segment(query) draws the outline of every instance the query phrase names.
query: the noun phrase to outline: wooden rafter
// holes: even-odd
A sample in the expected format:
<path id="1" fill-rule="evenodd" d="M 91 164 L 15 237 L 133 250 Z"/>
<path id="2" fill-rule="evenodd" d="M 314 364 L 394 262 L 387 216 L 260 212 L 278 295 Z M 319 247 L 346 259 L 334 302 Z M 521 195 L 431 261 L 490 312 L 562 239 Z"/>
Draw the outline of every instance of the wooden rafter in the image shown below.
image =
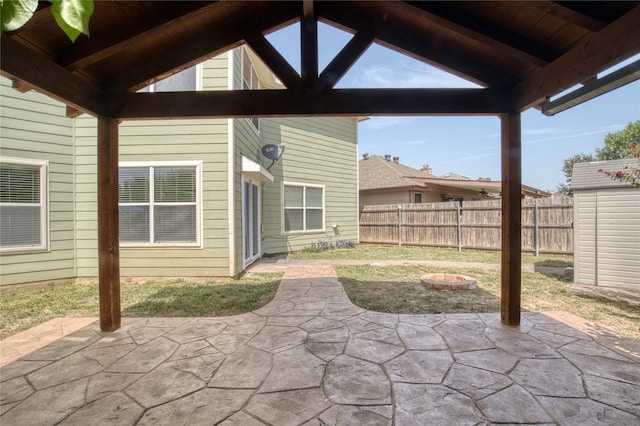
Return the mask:
<path id="1" fill-rule="evenodd" d="M 269 30 L 299 16 L 295 3 L 288 4 L 284 2 L 279 9 L 279 13 L 269 13 L 269 5 L 258 2 L 249 7 L 243 2 L 220 2 L 230 10 L 216 15 L 218 19 L 214 28 L 208 25 L 198 27 L 190 35 L 193 42 L 186 46 L 179 42 L 174 46 L 164 46 L 171 51 L 171 55 L 159 55 L 156 61 L 148 61 L 140 62 L 135 66 L 106 79 L 103 85 L 109 92 L 135 91 L 164 78 L 179 70 L 192 66 L 208 58 L 218 55 L 241 45 L 247 34 L 264 33 Z M 233 12 L 235 18 L 226 22 L 223 17 Z"/>
<path id="2" fill-rule="evenodd" d="M 591 31 L 598 31 L 605 27 L 606 23 L 601 20 L 590 15 L 585 14 L 572 7 L 566 3 L 562 4 L 556 1 L 535 1 L 530 3 L 530 5 L 562 19 L 570 22 L 575 25 Z"/>
<path id="3" fill-rule="evenodd" d="M 245 40 L 250 47 L 263 61 L 287 88 L 297 88 L 301 87 L 301 81 L 300 76 L 294 68 L 289 63 L 273 46 L 261 33 L 254 33 L 245 37 Z"/>
<path id="4" fill-rule="evenodd" d="M 545 101 L 547 97 L 563 91 L 620 62 L 640 52 L 640 6 L 638 6 L 599 32 L 587 36 L 569 51 L 516 86 L 513 91 L 515 110 L 522 111 L 540 104 Z"/>
<path id="5" fill-rule="evenodd" d="M 60 66 L 27 48 L 18 42 L 3 34 L 1 40 L 0 61 L 2 65 L 2 75 L 11 79 L 21 81 L 33 87 L 55 99 L 81 110 L 97 116 L 104 115 L 107 111 L 106 93 L 97 88 L 82 78 L 75 75 Z"/>
<path id="6" fill-rule="evenodd" d="M 148 40 L 165 31 L 171 24 L 178 24 L 186 19 L 197 19 L 198 12 L 202 12 L 208 9 L 218 7 L 220 3 L 211 4 L 188 2 L 166 2 L 167 7 L 166 11 L 155 14 L 148 19 L 139 21 L 139 25 L 131 26 L 125 26 L 118 31 L 107 33 L 98 38 L 81 39 L 56 62 L 70 70 L 74 70 L 94 64 L 112 55 L 143 41 Z"/>
<path id="7" fill-rule="evenodd" d="M 453 13 L 449 12 L 445 5 L 438 2 L 422 2 L 411 5 L 400 3 L 393 5 L 399 16 L 407 16 L 416 15 L 432 24 L 461 35 L 474 42 L 481 43 L 493 49 L 497 49 L 517 59 L 531 63 L 541 67 L 556 58 L 557 54 L 549 49 L 509 31 L 499 29 L 493 25 L 479 21 L 459 12 Z"/>
<path id="8" fill-rule="evenodd" d="M 351 3 L 327 2 L 317 6 L 319 16 L 334 23 L 339 27 L 348 27 L 354 32 L 368 32 L 374 34 L 379 43 L 389 48 L 410 56 L 485 87 L 507 87 L 517 83 L 517 79 L 504 73 L 490 64 L 486 63 L 472 51 L 465 51 L 441 39 L 435 44 L 427 42 L 432 39 L 427 31 L 419 35 L 415 34 L 402 21 L 390 20 L 385 19 L 384 3 L 370 2 L 359 2 L 355 5 Z"/>
<path id="9" fill-rule="evenodd" d="M 321 87 L 330 88 L 334 87 L 337 83 L 348 71 L 351 67 L 366 50 L 374 40 L 374 36 L 368 33 L 359 32 L 353 37 L 327 66 L 322 72 L 319 77 L 321 83 Z"/>

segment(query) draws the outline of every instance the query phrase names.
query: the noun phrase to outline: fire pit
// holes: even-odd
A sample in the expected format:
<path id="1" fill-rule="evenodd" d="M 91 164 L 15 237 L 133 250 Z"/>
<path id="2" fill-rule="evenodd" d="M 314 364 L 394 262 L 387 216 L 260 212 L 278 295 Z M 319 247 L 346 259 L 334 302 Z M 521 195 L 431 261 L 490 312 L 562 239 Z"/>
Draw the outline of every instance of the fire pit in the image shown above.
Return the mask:
<path id="1" fill-rule="evenodd" d="M 441 290 L 467 290 L 476 288 L 476 279 L 462 275 L 441 273 L 433 273 L 431 274 L 423 275 L 421 278 L 421 284 L 429 288 Z"/>

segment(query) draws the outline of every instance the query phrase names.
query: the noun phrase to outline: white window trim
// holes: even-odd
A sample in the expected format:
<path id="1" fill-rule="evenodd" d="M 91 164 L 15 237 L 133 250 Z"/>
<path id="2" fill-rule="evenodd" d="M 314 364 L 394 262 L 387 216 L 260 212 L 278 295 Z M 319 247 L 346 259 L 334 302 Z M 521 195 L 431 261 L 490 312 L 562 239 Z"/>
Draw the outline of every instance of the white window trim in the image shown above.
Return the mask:
<path id="1" fill-rule="evenodd" d="M 246 52 L 246 47 L 243 46 L 241 50 L 240 71 L 240 80 L 241 89 L 245 91 L 244 86 L 245 82 L 249 89 L 247 90 L 260 90 L 260 80 L 257 73 L 256 69 L 253 63 L 249 57 L 248 52 Z M 259 86 L 254 88 L 251 83 L 246 81 L 244 74 L 244 63 L 246 57 L 249 60 L 250 68 L 253 76 L 254 74 Z M 261 119 L 259 117 L 255 117 L 258 121 L 258 125 L 257 128 L 253 121 L 253 117 L 249 117 L 244 119 L 249 122 L 252 129 L 259 135 L 261 131 L 262 127 Z"/>
<path id="2" fill-rule="evenodd" d="M 196 243 L 178 243 L 174 242 L 168 243 L 160 243 L 120 242 L 120 247 L 125 248 L 188 248 L 203 249 L 203 238 L 202 197 L 203 193 L 202 188 L 202 161 L 150 161 L 148 162 L 119 162 L 119 168 L 132 168 L 175 167 L 196 167 L 196 239 Z M 153 193 L 153 184 L 150 183 L 149 194 Z M 151 221 L 150 226 L 150 234 L 153 235 L 153 224 Z M 169 203 L 172 205 L 179 205 L 179 203 Z"/>
<path id="3" fill-rule="evenodd" d="M 50 235 L 49 224 L 50 216 L 49 193 L 49 160 L 43 160 L 29 159 L 10 157 L 4 157 L 0 156 L 0 162 L 4 163 L 22 165 L 35 166 L 40 168 L 40 240 L 41 244 L 39 246 L 25 247 L 26 246 L 0 248 L 0 253 L 46 252 L 50 250 Z"/>
<path id="4" fill-rule="evenodd" d="M 307 234 L 324 233 L 326 225 L 325 223 L 326 207 L 325 198 L 326 200 L 326 189 L 325 185 L 299 183 L 293 182 L 282 182 L 281 187 L 281 234 L 284 235 Z M 285 186 L 294 186 L 306 188 L 318 188 L 322 189 L 322 228 L 318 229 L 294 231 L 285 231 Z M 306 215 L 303 213 L 303 223 L 306 229 Z M 303 206 L 303 212 L 306 212 L 307 207 Z"/>

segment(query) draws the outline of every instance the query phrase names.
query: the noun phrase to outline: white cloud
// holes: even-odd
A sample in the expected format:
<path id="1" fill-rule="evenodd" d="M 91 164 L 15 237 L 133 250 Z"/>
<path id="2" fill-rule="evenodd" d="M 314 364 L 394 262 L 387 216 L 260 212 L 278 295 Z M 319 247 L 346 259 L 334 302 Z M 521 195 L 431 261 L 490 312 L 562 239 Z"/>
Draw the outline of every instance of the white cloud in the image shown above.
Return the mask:
<path id="1" fill-rule="evenodd" d="M 554 129 L 549 129 L 550 131 L 546 133 L 538 133 L 541 134 L 565 133 L 550 137 L 531 140 L 523 141 L 523 145 L 527 145 L 541 143 L 559 140 L 564 140 L 599 134 L 605 134 L 617 131 L 624 127 L 624 125 L 618 124 L 614 124 L 575 133 L 566 130 Z"/>
<path id="2" fill-rule="evenodd" d="M 373 65 L 353 73 L 351 80 L 351 86 L 358 88 L 476 88 L 477 86 L 453 75 L 424 64 L 415 64 L 406 60 L 393 61 L 393 64 Z"/>

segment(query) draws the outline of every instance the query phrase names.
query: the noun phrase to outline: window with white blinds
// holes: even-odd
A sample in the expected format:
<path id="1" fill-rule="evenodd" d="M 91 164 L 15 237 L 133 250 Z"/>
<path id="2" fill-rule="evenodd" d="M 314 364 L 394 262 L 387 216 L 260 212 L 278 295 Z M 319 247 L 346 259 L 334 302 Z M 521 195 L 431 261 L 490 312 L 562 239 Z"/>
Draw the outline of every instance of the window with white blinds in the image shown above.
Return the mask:
<path id="1" fill-rule="evenodd" d="M 297 232 L 315 232 L 324 230 L 324 186 L 313 186 L 298 184 L 283 184 L 283 229 L 284 233 Z"/>
<path id="2" fill-rule="evenodd" d="M 129 165 L 121 164 L 119 171 L 119 186 L 120 242 L 124 245 L 198 245 L 200 241 L 199 209 L 200 201 L 200 164 L 186 163 L 155 163 L 148 165 Z"/>
<path id="3" fill-rule="evenodd" d="M 48 161 L 7 158 L 0 158 L 0 252 L 38 250 L 46 250 L 48 246 Z"/>

